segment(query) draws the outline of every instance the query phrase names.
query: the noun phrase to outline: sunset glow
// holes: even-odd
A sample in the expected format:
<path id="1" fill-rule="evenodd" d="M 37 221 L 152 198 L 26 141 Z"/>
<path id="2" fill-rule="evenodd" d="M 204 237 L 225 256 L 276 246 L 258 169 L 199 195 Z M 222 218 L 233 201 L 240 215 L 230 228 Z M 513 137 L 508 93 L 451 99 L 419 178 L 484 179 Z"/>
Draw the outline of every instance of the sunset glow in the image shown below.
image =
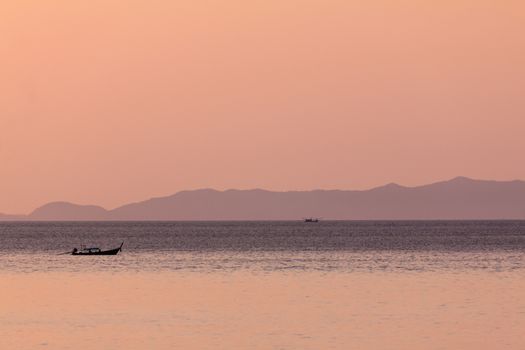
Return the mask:
<path id="1" fill-rule="evenodd" d="M 100 204 L 110 209 L 124 203 L 196 188 L 337 189 L 362 189 L 395 181 L 409 186 L 460 176 L 505 180 L 525 177 L 525 98 L 525 3 L 521 1 L 423 1 L 419 0 L 325 1 L 237 1 L 139 1 L 121 0 L 67 1 L 8 0 L 0 3 L 0 213 L 25 213 L 51 200 Z"/>

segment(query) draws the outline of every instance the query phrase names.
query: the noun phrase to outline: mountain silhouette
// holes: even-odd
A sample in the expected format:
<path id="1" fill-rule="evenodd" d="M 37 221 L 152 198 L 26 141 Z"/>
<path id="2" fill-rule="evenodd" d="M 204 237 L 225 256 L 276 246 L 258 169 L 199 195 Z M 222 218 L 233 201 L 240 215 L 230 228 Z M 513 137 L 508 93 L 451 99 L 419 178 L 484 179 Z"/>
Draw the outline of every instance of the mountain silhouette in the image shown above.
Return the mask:
<path id="1" fill-rule="evenodd" d="M 525 219 L 525 181 L 495 181 L 475 180 L 463 177 L 458 177 L 451 180 L 415 187 L 406 187 L 395 184 L 391 184 L 363 191 L 324 190 L 277 192 L 258 189 L 252 190 L 232 190 L 220 191 L 209 189 L 179 192 L 170 196 L 150 199 L 145 201 L 129 204 L 110 210 L 97 206 L 78 205 L 65 202 L 55 202 L 44 205 L 23 218 L 27 220 L 218 220 L 296 220 L 306 217 L 312 216 L 338 220 L 382 220 L 483 219 Z"/>
<path id="2" fill-rule="evenodd" d="M 0 213 L 0 221 L 14 221 L 27 219 L 27 216 L 21 215 L 11 215 Z"/>
<path id="3" fill-rule="evenodd" d="M 93 220 L 105 220 L 109 218 L 107 210 L 99 206 L 87 205 L 79 205 L 66 202 L 52 202 L 38 208 L 27 217 L 32 220 L 64 220 L 79 221 L 84 220 L 88 221 Z"/>

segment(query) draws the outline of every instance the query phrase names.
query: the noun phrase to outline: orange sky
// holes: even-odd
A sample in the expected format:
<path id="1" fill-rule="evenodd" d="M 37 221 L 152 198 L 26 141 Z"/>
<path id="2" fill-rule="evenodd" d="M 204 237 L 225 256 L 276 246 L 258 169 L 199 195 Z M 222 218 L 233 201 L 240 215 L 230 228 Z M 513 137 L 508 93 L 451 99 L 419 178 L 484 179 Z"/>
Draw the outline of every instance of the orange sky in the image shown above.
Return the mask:
<path id="1" fill-rule="evenodd" d="M 5 0 L 0 5 L 0 212 L 25 213 L 51 199 L 100 204 L 109 208 L 128 202 L 195 188 L 263 188 L 279 190 L 324 188 L 359 189 L 394 181 L 411 186 L 461 175 L 489 179 L 525 179 L 525 1 L 337 0 L 215 0 L 101 0 L 81 1 L 59 0 Z"/>

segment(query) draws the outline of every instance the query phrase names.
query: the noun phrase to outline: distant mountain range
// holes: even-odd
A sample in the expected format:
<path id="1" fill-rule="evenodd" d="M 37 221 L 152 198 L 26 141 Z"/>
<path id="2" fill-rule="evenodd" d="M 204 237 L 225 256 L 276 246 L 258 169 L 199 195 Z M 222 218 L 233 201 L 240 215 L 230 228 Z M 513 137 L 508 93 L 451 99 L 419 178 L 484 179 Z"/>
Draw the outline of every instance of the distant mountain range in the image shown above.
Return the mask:
<path id="1" fill-rule="evenodd" d="M 458 177 L 451 180 L 417 187 L 406 187 L 395 184 L 391 184 L 363 191 L 324 190 L 277 192 L 256 189 L 252 190 L 233 190 L 219 191 L 208 189 L 179 192 L 173 195 L 125 205 L 112 210 L 107 210 L 99 206 L 74 204 L 65 202 L 55 202 L 44 205 L 25 216 L 13 216 L 0 214 L 0 220 L 40 220 L 44 221 L 87 220 L 243 220 L 299 220 L 304 217 L 321 217 L 325 219 L 343 220 L 464 219 L 525 219 L 525 181 L 495 181 L 475 180 L 463 177 Z"/>

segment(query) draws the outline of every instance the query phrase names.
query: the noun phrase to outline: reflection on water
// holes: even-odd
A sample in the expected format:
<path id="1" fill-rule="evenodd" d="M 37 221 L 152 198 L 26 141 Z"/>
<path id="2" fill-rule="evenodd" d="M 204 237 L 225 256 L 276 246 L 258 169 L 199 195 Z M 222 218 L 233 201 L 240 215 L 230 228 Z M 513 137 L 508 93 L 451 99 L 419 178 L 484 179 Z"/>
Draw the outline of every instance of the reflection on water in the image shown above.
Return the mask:
<path id="1" fill-rule="evenodd" d="M 181 271 L 143 273 L 42 273 L 2 275 L 0 281 L 0 348 L 22 350 L 46 347 L 52 349 L 121 349 L 132 350 L 155 349 L 371 349 L 428 350 L 447 349 L 480 350 L 505 349 L 520 350 L 524 348 L 523 327 L 525 323 L 524 274 L 520 272 L 495 273 L 482 271 L 456 273 L 432 272 L 322 273 L 314 271 L 274 271 L 270 273 L 256 273 L 249 271 L 238 271 L 227 273 L 196 273 Z"/>
<path id="2" fill-rule="evenodd" d="M 525 348 L 522 332 L 525 325 L 525 300 L 522 296 L 525 285 L 525 222 L 325 222 L 313 225 L 281 222 L 263 223 L 0 223 L 0 349 L 160 349 L 374 349 L 462 349 L 469 350 L 500 349 L 520 350 Z M 117 247 L 123 239 L 125 243 L 123 252 L 117 256 L 79 257 L 58 254 L 81 244 L 100 244 L 101 248 Z"/>
<path id="3" fill-rule="evenodd" d="M 192 272 L 212 272 L 216 271 L 229 272 L 240 270 L 269 273 L 273 271 L 293 270 L 331 272 L 380 272 L 443 271 L 456 272 L 478 270 L 499 272 L 525 269 L 525 252 L 434 252 L 430 251 L 414 252 L 385 251 L 347 252 L 343 251 L 321 252 L 274 251 L 248 252 L 229 251 L 211 252 L 191 252 L 185 251 L 167 252 L 130 252 L 125 250 L 117 256 L 94 256 L 82 257 L 44 253 L 0 253 L 0 271 L 9 273 L 50 272 L 72 272 L 85 273 L 108 272 L 161 272 L 182 270 Z"/>

